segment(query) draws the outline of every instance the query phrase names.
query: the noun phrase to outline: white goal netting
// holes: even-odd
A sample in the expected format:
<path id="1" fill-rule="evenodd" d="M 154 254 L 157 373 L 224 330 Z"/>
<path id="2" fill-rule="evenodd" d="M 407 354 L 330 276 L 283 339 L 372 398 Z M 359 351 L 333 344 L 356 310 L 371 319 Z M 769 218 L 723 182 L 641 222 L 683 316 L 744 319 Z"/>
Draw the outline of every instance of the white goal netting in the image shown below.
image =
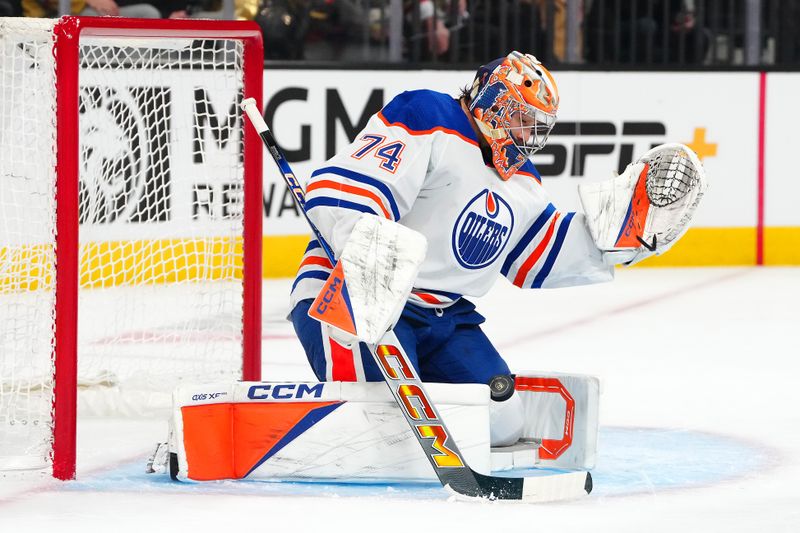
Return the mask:
<path id="1" fill-rule="evenodd" d="M 242 43 L 236 40 L 122 37 L 81 39 L 80 50 L 79 120 L 79 241 L 78 380 L 80 407 L 96 413 L 142 413 L 167 404 L 171 390 L 181 381 L 211 381 L 241 377 L 243 185 L 242 140 L 239 106 L 242 92 Z M 56 136 L 61 120 L 55 104 L 62 94 L 54 57 L 54 20 L 0 19 L 0 469 L 46 466 L 50 459 L 54 386 L 55 279 L 60 249 L 56 249 L 57 177 L 68 155 L 57 152 Z"/>

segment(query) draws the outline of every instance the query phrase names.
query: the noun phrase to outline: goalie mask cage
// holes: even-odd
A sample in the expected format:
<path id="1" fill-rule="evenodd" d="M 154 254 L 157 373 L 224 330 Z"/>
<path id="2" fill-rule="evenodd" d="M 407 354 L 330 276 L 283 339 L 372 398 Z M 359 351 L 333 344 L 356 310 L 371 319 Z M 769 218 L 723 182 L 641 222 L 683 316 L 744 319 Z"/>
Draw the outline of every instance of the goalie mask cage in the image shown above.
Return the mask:
<path id="1" fill-rule="evenodd" d="M 256 380 L 260 378 L 260 347 L 262 179 L 260 142 L 253 128 L 245 128 L 239 104 L 247 96 L 261 101 L 263 57 L 259 27 L 249 22 L 66 17 L 58 20 L 0 19 L 0 470 L 46 468 L 52 464 L 53 476 L 64 480 L 75 477 L 76 399 L 100 390 L 114 390 L 128 402 L 101 400 L 95 411 L 145 410 L 157 395 L 167 396 L 180 381 Z"/>

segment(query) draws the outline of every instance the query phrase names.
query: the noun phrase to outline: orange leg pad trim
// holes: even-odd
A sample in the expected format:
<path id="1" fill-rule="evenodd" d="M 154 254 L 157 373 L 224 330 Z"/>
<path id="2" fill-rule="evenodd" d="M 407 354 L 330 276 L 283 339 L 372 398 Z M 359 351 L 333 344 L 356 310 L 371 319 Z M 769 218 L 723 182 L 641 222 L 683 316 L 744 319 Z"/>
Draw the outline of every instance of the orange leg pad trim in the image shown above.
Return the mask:
<path id="1" fill-rule="evenodd" d="M 315 409 L 340 402 L 269 402 L 240 404 L 225 403 L 182 407 L 184 445 L 188 466 L 188 478 L 194 480 L 241 479 L 284 437 L 307 415 Z"/>

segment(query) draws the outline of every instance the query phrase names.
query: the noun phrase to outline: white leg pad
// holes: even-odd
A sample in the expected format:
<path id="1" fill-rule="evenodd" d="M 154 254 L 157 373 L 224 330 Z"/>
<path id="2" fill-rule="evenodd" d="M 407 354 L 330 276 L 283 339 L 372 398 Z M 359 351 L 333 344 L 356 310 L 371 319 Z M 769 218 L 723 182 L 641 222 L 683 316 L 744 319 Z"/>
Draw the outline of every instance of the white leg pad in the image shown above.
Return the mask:
<path id="1" fill-rule="evenodd" d="M 182 481 L 200 481 L 224 479 L 274 480 L 435 481 L 437 477 L 385 383 L 341 382 L 310 383 L 276 382 L 240 382 L 182 386 L 175 391 L 169 450 L 175 456 L 177 467 L 175 477 Z M 467 463 L 479 473 L 490 472 L 488 386 L 479 384 L 451 384 L 429 383 L 426 387 Z"/>
<path id="2" fill-rule="evenodd" d="M 524 421 L 520 441 L 504 448 L 492 447 L 492 469 L 528 468 L 534 463 L 540 466 L 563 468 L 590 469 L 595 465 L 597 451 L 599 395 L 600 391 L 599 380 L 591 376 L 550 373 L 516 376 L 516 391 L 513 397 L 519 397 L 524 412 Z"/>
<path id="3" fill-rule="evenodd" d="M 490 426 L 490 441 L 492 447 L 508 446 L 517 442 L 523 435 L 523 431 L 525 423 L 525 414 L 523 405 L 519 394 L 515 393 L 505 401 L 499 402 L 493 400 L 489 402 Z"/>

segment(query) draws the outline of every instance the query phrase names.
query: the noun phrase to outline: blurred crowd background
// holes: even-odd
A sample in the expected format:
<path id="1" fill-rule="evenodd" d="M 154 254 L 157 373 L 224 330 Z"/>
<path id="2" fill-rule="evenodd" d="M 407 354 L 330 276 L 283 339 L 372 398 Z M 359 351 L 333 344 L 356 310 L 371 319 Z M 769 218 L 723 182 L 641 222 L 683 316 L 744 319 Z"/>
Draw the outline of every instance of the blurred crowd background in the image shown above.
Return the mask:
<path id="1" fill-rule="evenodd" d="M 640 66 L 717 66 L 800 65 L 800 0 L 0 0 L 0 16 L 53 17 L 63 14 L 155 18 L 203 18 L 255 20 L 261 27 L 264 35 L 266 61 L 284 62 L 373 64 L 398 63 L 409 65 L 478 64 L 516 49 L 532 53 L 549 65 Z"/>

